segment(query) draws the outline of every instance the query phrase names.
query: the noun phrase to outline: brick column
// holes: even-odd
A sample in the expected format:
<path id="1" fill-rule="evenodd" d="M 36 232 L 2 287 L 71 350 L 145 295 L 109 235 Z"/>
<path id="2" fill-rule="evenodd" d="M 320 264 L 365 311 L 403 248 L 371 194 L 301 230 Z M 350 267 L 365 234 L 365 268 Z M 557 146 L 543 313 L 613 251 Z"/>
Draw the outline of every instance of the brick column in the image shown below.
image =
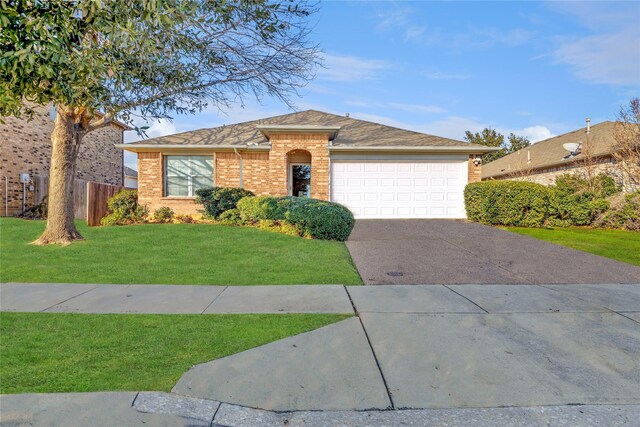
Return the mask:
<path id="1" fill-rule="evenodd" d="M 477 166 L 474 162 L 475 158 L 481 159 L 482 155 L 469 155 L 468 166 L 468 183 L 479 182 L 481 181 L 482 163 L 480 162 Z"/>

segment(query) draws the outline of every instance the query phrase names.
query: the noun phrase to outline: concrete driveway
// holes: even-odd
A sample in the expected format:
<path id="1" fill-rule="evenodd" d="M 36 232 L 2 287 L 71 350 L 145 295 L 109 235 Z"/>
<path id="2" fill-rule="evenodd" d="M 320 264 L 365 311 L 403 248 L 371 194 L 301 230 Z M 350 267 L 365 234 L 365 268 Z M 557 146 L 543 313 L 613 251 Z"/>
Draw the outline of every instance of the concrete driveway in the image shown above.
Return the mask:
<path id="1" fill-rule="evenodd" d="M 365 284 L 559 284 L 640 283 L 640 268 L 628 264 L 491 227 L 461 220 L 358 220 L 351 235 L 346 243 L 358 270 Z"/>

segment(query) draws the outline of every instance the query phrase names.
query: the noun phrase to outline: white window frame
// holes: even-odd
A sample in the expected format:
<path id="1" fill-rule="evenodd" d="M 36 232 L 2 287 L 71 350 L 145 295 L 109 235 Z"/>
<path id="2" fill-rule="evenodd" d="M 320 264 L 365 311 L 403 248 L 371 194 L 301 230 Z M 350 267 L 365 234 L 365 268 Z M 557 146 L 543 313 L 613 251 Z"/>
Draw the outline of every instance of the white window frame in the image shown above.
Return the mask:
<path id="1" fill-rule="evenodd" d="M 192 174 L 193 168 L 192 164 L 193 158 L 210 158 L 212 162 L 211 186 L 215 185 L 213 182 L 215 175 L 215 160 L 213 156 L 201 155 L 168 154 L 163 156 L 163 197 L 168 198 L 195 198 L 195 193 L 193 187 L 193 179 L 194 175 Z M 188 186 L 188 195 L 184 196 L 172 195 L 168 194 L 168 182 L 167 165 L 169 157 L 187 157 L 189 163 Z"/>

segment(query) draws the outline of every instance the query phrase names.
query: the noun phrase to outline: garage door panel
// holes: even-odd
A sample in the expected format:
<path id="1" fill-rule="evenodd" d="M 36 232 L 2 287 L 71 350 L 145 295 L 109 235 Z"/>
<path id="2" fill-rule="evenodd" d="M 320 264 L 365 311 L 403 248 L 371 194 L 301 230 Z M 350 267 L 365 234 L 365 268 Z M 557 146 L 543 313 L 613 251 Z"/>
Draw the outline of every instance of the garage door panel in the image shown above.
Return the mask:
<path id="1" fill-rule="evenodd" d="M 465 218 L 462 196 L 463 189 L 467 181 L 467 161 L 437 162 L 336 162 L 331 163 L 331 197 L 333 201 L 344 204 L 349 207 L 357 218 Z"/>

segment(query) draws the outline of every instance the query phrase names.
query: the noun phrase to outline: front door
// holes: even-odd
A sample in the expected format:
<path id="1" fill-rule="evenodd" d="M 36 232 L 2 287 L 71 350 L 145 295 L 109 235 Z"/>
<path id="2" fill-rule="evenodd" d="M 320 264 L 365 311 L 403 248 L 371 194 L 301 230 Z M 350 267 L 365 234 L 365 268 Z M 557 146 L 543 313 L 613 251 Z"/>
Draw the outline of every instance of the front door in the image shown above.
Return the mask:
<path id="1" fill-rule="evenodd" d="M 304 163 L 294 163 L 290 164 L 289 181 L 290 195 L 298 197 L 310 197 L 311 183 L 311 165 Z"/>

